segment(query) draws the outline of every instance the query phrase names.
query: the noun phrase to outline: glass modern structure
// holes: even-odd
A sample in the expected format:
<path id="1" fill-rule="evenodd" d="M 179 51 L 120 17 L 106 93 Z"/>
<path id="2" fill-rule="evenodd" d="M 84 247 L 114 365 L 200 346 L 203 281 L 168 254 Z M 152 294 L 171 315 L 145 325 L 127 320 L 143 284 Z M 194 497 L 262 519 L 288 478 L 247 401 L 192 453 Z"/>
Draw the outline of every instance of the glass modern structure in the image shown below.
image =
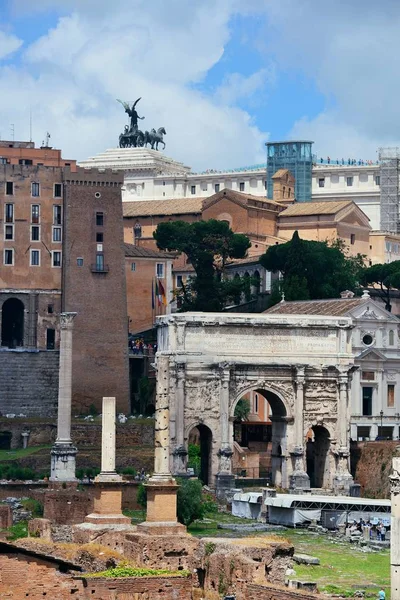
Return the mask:
<path id="1" fill-rule="evenodd" d="M 273 183 L 272 176 L 280 169 L 286 169 L 290 170 L 295 179 L 295 199 L 299 202 L 307 202 L 311 201 L 312 180 L 312 165 L 313 161 L 312 150 L 312 141 L 286 141 L 284 142 L 270 142 L 266 143 L 267 149 L 267 197 L 273 199 Z"/>

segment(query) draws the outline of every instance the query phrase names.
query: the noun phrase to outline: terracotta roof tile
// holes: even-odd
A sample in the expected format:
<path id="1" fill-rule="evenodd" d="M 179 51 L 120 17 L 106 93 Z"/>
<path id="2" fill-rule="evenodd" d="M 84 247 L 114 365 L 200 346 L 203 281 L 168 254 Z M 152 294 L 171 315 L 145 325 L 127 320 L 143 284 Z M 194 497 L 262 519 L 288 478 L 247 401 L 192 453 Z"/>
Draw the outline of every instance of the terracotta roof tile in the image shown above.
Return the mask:
<path id="1" fill-rule="evenodd" d="M 202 213 L 204 198 L 194 197 L 182 198 L 159 200 L 124 202 L 122 204 L 124 217 L 160 216 L 166 215 L 193 214 L 197 214 Z"/>
<path id="2" fill-rule="evenodd" d="M 124 243 L 123 245 L 125 257 L 131 257 L 154 258 L 176 258 L 176 254 L 160 251 L 154 250 L 149 248 L 138 246 L 132 244 Z"/>
<path id="3" fill-rule="evenodd" d="M 368 301 L 368 299 L 357 297 L 358 298 L 346 299 L 335 299 L 325 300 L 282 302 L 263 312 L 270 314 L 304 314 L 315 315 L 338 316 L 342 316 L 354 308 Z"/>
<path id="4" fill-rule="evenodd" d="M 335 201 L 313 202 L 305 202 L 292 204 L 283 211 L 278 217 L 303 216 L 308 216 L 325 214 L 328 215 L 335 215 L 343 209 L 348 207 L 352 204 L 355 204 L 350 200 L 345 201 Z"/>

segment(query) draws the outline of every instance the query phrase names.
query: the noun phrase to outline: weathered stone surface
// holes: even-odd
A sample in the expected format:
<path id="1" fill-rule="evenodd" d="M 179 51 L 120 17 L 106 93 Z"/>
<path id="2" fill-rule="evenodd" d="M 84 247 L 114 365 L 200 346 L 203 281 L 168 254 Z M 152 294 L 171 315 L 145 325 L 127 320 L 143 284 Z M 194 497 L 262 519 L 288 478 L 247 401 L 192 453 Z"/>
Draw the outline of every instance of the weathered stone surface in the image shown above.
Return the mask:
<path id="1" fill-rule="evenodd" d="M 298 564 L 319 565 L 320 564 L 320 560 L 316 557 L 311 556 L 304 554 L 299 554 L 297 553 L 293 555 L 293 561 L 297 563 Z"/>

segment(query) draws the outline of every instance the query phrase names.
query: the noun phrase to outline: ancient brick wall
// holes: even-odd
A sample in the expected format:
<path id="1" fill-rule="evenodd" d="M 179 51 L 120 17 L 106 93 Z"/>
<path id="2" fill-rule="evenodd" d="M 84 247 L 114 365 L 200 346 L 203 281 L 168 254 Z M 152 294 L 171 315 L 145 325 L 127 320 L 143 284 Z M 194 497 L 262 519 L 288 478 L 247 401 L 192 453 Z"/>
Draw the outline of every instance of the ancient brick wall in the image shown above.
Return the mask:
<path id="1" fill-rule="evenodd" d="M 316 596 L 315 594 L 298 591 L 293 591 L 283 587 L 268 586 L 253 584 L 247 584 L 246 599 L 249 600 L 315 600 Z M 324 596 L 324 598 L 329 598 L 329 596 Z"/>
<path id="2" fill-rule="evenodd" d="M 46 595 L 49 599 L 68 600 L 72 597 L 77 600 L 85 600 L 87 599 L 82 581 L 73 579 L 71 575 L 63 575 L 57 570 L 56 565 L 52 565 L 43 560 L 37 559 L 20 554 L 0 554 L 0 598 L 7 597 L 16 599 L 29 598 L 29 600 L 42 600 Z"/>
<path id="3" fill-rule="evenodd" d="M 48 490 L 43 494 L 44 514 L 44 518 L 49 519 L 53 524 L 64 525 L 68 525 L 82 523 L 87 515 L 93 511 L 94 502 L 93 495 L 83 491 L 58 489 L 60 490 Z"/>
<path id="4" fill-rule="evenodd" d="M 142 578 L 126 578 L 122 579 L 96 578 L 89 578 L 85 579 L 85 585 L 86 597 L 95 600 L 147 600 L 151 599 L 164 600 L 190 600 L 192 597 L 192 582 L 190 577 L 146 577 Z"/>
<path id="5" fill-rule="evenodd" d="M 58 390 L 58 371 L 59 355 L 57 351 L 52 352 L 40 351 L 5 351 L 0 353 L 0 412 L 4 415 L 9 413 L 22 414 L 29 416 L 44 416 L 53 417 L 56 413 Z"/>
<path id="6" fill-rule="evenodd" d="M 129 411 L 128 339 L 124 253 L 123 246 L 122 204 L 120 187 L 123 181 L 123 175 L 109 172 L 100 173 L 78 169 L 78 173 L 72 173 L 65 181 L 64 277 L 64 310 L 78 312 L 74 322 L 73 343 L 73 376 L 72 395 L 73 409 L 83 414 L 93 403 L 101 413 L 102 396 L 115 396 L 117 400 L 117 410 L 125 413 Z M 96 268 L 97 256 L 102 256 L 103 264 Z"/>

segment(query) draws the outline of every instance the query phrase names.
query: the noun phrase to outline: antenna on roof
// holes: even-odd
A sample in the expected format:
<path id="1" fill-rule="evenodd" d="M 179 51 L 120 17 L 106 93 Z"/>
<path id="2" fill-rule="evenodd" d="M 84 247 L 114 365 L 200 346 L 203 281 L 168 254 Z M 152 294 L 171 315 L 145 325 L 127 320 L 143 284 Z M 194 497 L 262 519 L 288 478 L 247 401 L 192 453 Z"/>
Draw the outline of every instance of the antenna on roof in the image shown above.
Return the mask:
<path id="1" fill-rule="evenodd" d="M 32 142 L 32 109 L 30 106 L 30 117 L 29 122 L 30 136 L 30 140 L 28 141 Z"/>
<path id="2" fill-rule="evenodd" d="M 15 126 L 14 124 L 10 124 L 10 128 L 12 135 L 12 139 L 14 142 L 15 134 Z"/>

